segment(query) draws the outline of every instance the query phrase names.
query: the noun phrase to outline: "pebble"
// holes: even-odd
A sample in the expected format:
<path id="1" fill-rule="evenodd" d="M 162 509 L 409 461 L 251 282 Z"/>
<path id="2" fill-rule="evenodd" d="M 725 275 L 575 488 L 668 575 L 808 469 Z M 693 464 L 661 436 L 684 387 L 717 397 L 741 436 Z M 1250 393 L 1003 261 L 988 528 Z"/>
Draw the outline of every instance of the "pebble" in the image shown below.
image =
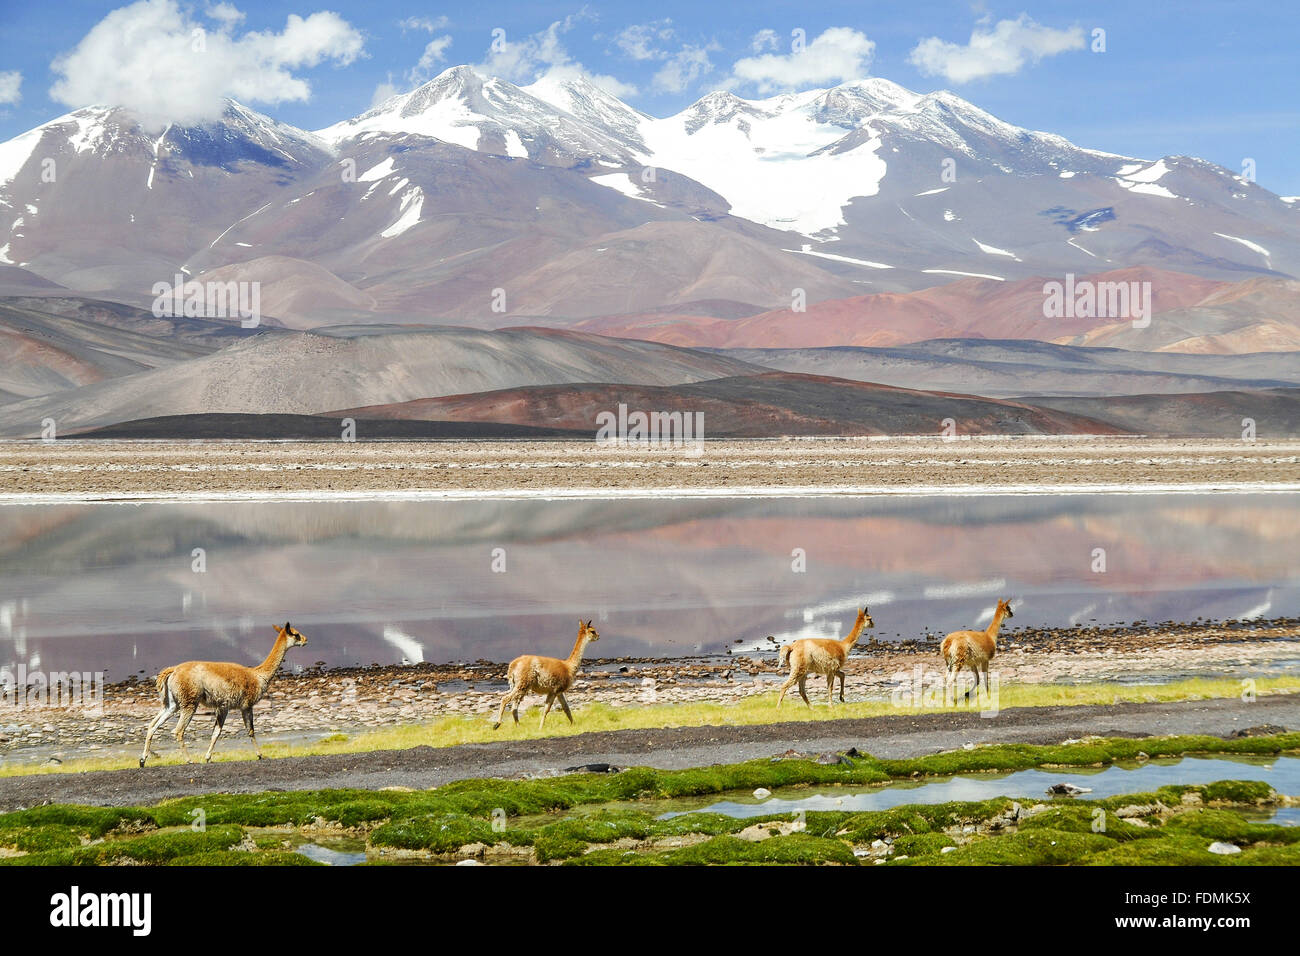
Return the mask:
<path id="1" fill-rule="evenodd" d="M 1241 852 L 1241 848 L 1233 844 L 1217 841 L 1210 844 L 1208 848 L 1209 852 L 1219 855 L 1229 855 L 1236 854 Z"/>
<path id="2" fill-rule="evenodd" d="M 761 787 L 753 790 L 753 795 L 756 799 L 765 800 L 771 796 L 771 791 L 766 788 Z"/>

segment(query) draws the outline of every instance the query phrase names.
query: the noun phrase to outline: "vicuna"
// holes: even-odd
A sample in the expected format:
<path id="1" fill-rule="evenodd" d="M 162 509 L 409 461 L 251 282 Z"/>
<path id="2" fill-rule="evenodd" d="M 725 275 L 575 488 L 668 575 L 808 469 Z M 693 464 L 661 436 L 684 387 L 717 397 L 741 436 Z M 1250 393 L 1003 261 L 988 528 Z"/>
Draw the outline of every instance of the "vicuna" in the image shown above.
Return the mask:
<path id="1" fill-rule="evenodd" d="M 216 715 L 214 730 L 204 760 L 209 762 L 228 713 L 238 709 L 260 760 L 263 755 L 254 733 L 253 707 L 264 695 L 277 672 L 289 647 L 306 645 L 308 640 L 287 621 L 283 628 L 275 627 L 277 637 L 269 655 L 259 666 L 249 667 L 235 663 L 190 661 L 162 670 L 156 679 L 160 702 L 160 710 L 148 727 L 139 765 L 143 767 L 148 756 L 160 756 L 149 748 L 154 734 L 174 712 L 181 711 L 175 733 L 186 763 L 191 762 L 184 739 L 187 726 L 200 705 L 213 708 Z"/>
<path id="2" fill-rule="evenodd" d="M 784 667 L 788 661 L 791 674 L 781 687 L 777 705 L 779 709 L 788 689 L 797 683 L 800 694 L 807 705 L 811 706 L 805 687 L 808 674 L 826 675 L 828 685 L 828 704 L 833 702 L 835 679 L 839 679 L 839 697 L 843 703 L 845 678 L 843 668 L 849 653 L 864 628 L 873 628 L 874 623 L 866 608 L 859 611 L 853 628 L 848 637 L 842 640 L 826 639 L 802 639 L 782 647 L 779 653 L 779 664 Z"/>
<path id="3" fill-rule="evenodd" d="M 575 678 L 588 643 L 600 639 L 590 620 L 584 622 L 579 618 L 579 633 L 571 654 L 565 660 L 535 655 L 522 655 L 512 661 L 506 674 L 510 689 L 503 699 L 497 719 L 493 725 L 494 730 L 500 727 L 507 707 L 511 708 L 516 726 L 519 722 L 519 705 L 528 693 L 545 694 L 547 699 L 538 729 L 543 728 L 547 714 L 557 698 L 570 724 L 574 723 L 565 695 Z"/>
<path id="4" fill-rule="evenodd" d="M 988 628 L 983 631 L 965 630 L 952 632 L 943 639 L 940 650 L 948 671 L 948 681 L 953 684 L 955 702 L 955 684 L 962 670 L 969 667 L 975 675 L 975 685 L 964 696 L 968 701 L 972 692 L 978 689 L 981 672 L 984 679 L 985 691 L 989 693 L 989 663 L 995 655 L 997 634 L 1004 618 L 1014 617 L 1009 600 L 1000 599 Z"/>

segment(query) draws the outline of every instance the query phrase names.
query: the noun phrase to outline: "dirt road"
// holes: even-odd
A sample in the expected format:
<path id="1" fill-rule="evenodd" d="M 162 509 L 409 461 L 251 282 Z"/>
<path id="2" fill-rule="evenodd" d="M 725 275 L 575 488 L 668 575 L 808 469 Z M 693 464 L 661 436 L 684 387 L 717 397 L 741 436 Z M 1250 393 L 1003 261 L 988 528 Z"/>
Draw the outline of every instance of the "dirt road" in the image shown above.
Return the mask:
<path id="1" fill-rule="evenodd" d="M 135 806 L 198 793 L 401 786 L 425 789 L 459 779 L 547 774 L 579 763 L 681 768 L 762 758 L 793 748 L 807 753 L 857 748 L 880 757 L 902 758 L 958 748 L 968 743 L 1016 742 L 1044 744 L 1090 735 L 1137 737 L 1186 733 L 1228 735 L 1234 730 L 1271 723 L 1291 730 L 1300 727 L 1300 696 L 1275 696 L 1249 702 L 1222 700 L 1092 707 L 1052 707 L 1005 710 L 993 718 L 953 713 L 890 716 L 805 723 L 615 731 L 530 741 L 502 741 L 445 748 L 420 747 L 408 750 L 174 766 L 62 775 L 40 775 L 0 779 L 0 812 L 50 802 Z"/>

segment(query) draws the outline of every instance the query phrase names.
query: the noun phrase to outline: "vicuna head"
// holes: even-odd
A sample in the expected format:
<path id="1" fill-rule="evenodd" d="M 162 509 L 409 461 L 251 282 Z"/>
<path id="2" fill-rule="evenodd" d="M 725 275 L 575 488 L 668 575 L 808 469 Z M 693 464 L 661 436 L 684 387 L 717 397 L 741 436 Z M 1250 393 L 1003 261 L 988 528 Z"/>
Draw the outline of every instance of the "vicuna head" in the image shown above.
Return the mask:
<path id="1" fill-rule="evenodd" d="M 585 637 L 590 641 L 595 641 L 599 639 L 599 635 L 592 625 L 592 619 L 584 622 L 579 618 L 579 637 Z"/>
<path id="2" fill-rule="evenodd" d="M 291 623 L 287 622 L 282 628 L 278 626 L 272 626 L 278 635 L 283 633 L 287 638 L 287 646 L 302 646 L 308 643 L 306 637 L 292 627 Z"/>
<path id="3" fill-rule="evenodd" d="M 1014 617 L 1012 610 L 1010 601 L 1006 599 L 999 599 L 997 607 L 997 612 L 1008 618 Z"/>
<path id="4" fill-rule="evenodd" d="M 857 623 L 866 628 L 874 628 L 874 622 L 869 613 L 869 608 L 865 606 L 858 612 Z"/>

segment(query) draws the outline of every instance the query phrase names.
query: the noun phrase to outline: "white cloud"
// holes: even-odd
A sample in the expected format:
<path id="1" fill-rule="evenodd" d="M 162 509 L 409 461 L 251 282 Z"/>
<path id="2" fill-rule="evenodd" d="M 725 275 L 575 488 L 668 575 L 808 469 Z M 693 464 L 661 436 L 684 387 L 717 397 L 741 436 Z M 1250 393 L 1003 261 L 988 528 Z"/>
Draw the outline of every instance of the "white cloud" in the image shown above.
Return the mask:
<path id="1" fill-rule="evenodd" d="M 698 44 L 683 44 L 674 52 L 668 45 L 677 38 L 670 18 L 659 20 L 627 27 L 615 37 L 615 42 L 627 57 L 642 62 L 657 61 L 663 64 L 653 75 L 651 83 L 653 89 L 660 92 L 681 93 L 714 68 L 708 54 L 719 48 L 716 43 Z"/>
<path id="2" fill-rule="evenodd" d="M 232 27 L 245 19 L 245 14 L 228 2 L 219 2 L 207 6 L 205 11 L 208 17 Z"/>
<path id="3" fill-rule="evenodd" d="M 1023 14 L 1015 20 L 1002 20 L 990 29 L 986 26 L 974 28 L 969 43 L 962 45 L 931 37 L 921 40 L 909 55 L 909 61 L 926 75 L 941 76 L 951 83 L 959 84 L 996 75 L 1016 74 L 1027 62 L 1035 63 L 1044 57 L 1085 48 L 1084 30 L 1079 25 L 1063 30 L 1044 27 Z"/>
<path id="4" fill-rule="evenodd" d="M 556 78 L 583 78 L 613 95 L 621 98 L 636 94 L 636 87 L 609 76 L 590 72 L 580 63 L 571 59 L 561 40 L 562 34 L 566 33 L 580 20 L 589 17 L 584 7 L 583 11 L 552 23 L 545 29 L 522 39 L 512 39 L 508 36 L 500 43 L 493 43 L 484 62 L 473 67 L 481 75 L 499 77 L 522 85 L 529 84 L 545 77 Z"/>
<path id="5" fill-rule="evenodd" d="M 387 80 L 377 85 L 371 99 L 370 107 L 374 108 L 386 100 L 405 91 L 396 85 L 393 81 L 392 73 L 389 73 Z"/>
<path id="6" fill-rule="evenodd" d="M 446 50 L 452 43 L 452 37 L 448 35 L 442 35 L 434 38 L 427 44 L 417 65 L 411 72 L 412 77 L 424 77 L 414 82 L 422 82 L 429 77 L 436 65 L 446 59 Z"/>
<path id="7" fill-rule="evenodd" d="M 664 65 L 653 75 L 652 84 L 655 90 L 672 93 L 681 93 L 696 82 L 700 77 L 714 69 L 708 54 L 715 46 L 708 47 L 685 45 L 676 54 L 672 54 Z"/>
<path id="8" fill-rule="evenodd" d="M 450 23 L 446 16 L 440 16 L 435 18 L 411 16 L 399 21 L 399 25 L 404 32 L 418 30 L 431 33 L 444 28 Z"/>
<path id="9" fill-rule="evenodd" d="M 773 51 L 777 49 L 779 42 L 779 37 L 775 30 L 768 28 L 764 28 L 755 33 L 751 40 L 751 49 L 754 53 L 759 54 L 768 51 Z"/>
<path id="10" fill-rule="evenodd" d="M 831 27 L 808 43 L 804 49 L 786 54 L 767 53 L 740 59 L 734 65 L 727 86 L 752 87 L 761 94 L 774 93 L 816 86 L 831 85 L 861 78 L 867 74 L 876 46 L 865 34 L 848 27 Z"/>
<path id="11" fill-rule="evenodd" d="M 221 116 L 224 96 L 245 102 L 273 104 L 309 99 L 310 83 L 294 72 L 330 61 L 345 66 L 363 54 L 363 35 L 337 14 L 328 11 L 288 16 L 283 31 L 247 32 L 237 36 L 230 19 L 231 7 L 214 20 L 199 21 L 172 0 L 143 0 L 110 12 L 83 37 L 74 49 L 57 57 L 51 67 L 59 78 L 49 92 L 54 99 L 75 108 L 97 103 L 125 106 L 139 113 L 146 124 L 160 126 L 166 122 L 195 123 Z"/>
<path id="12" fill-rule="evenodd" d="M 658 45 L 673 39 L 674 33 L 670 19 L 666 18 L 658 21 L 628 26 L 615 37 L 615 42 L 627 56 L 640 61 L 662 59 L 668 55 Z"/>
<path id="13" fill-rule="evenodd" d="M 0 72 L 0 105 L 15 105 L 19 103 L 21 98 L 20 89 L 23 75 L 18 71 Z"/>

